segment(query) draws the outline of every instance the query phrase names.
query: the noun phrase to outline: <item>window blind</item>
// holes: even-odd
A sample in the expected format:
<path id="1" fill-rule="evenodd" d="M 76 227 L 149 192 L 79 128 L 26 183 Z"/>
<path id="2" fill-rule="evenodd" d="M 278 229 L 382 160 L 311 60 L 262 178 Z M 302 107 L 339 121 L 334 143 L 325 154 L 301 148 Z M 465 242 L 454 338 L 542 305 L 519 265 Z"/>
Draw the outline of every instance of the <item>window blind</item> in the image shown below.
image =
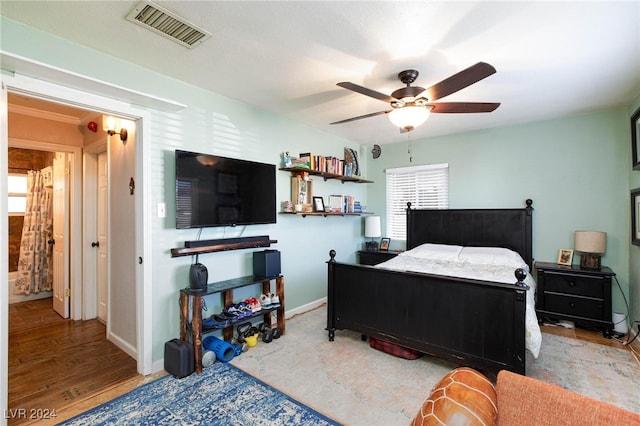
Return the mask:
<path id="1" fill-rule="evenodd" d="M 440 164 L 386 169 L 386 193 L 387 197 L 386 208 L 386 232 L 389 238 L 406 240 L 406 211 L 407 203 L 411 202 L 412 208 L 425 209 L 444 209 L 449 207 L 448 163 Z"/>

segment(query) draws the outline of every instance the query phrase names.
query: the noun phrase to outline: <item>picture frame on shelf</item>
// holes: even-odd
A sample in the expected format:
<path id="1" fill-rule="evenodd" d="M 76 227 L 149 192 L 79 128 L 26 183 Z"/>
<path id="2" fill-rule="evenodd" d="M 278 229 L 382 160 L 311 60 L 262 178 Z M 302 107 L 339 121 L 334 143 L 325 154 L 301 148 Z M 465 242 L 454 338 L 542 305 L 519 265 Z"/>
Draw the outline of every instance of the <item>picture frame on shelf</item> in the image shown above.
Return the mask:
<path id="1" fill-rule="evenodd" d="M 570 266 L 572 265 L 573 257 L 573 250 L 569 249 L 560 249 L 558 255 L 557 264 L 566 266 Z"/>
<path id="2" fill-rule="evenodd" d="M 380 244 L 380 251 L 388 251 L 390 243 L 390 238 L 382 238 Z"/>
<path id="3" fill-rule="evenodd" d="M 640 108 L 638 108 L 632 116 L 631 119 L 631 135 L 632 157 L 632 166 L 634 170 L 640 170 Z"/>
<path id="4" fill-rule="evenodd" d="M 314 196 L 313 199 L 313 211 L 316 212 L 325 212 L 323 197 L 318 196 Z"/>
<path id="5" fill-rule="evenodd" d="M 632 244 L 636 245 L 640 245 L 640 188 L 637 188 L 631 191 L 631 223 L 632 227 L 631 231 L 631 240 Z"/>
<path id="6" fill-rule="evenodd" d="M 340 195 L 330 195 L 328 200 L 329 208 L 331 212 L 342 212 L 343 202 L 343 197 Z"/>

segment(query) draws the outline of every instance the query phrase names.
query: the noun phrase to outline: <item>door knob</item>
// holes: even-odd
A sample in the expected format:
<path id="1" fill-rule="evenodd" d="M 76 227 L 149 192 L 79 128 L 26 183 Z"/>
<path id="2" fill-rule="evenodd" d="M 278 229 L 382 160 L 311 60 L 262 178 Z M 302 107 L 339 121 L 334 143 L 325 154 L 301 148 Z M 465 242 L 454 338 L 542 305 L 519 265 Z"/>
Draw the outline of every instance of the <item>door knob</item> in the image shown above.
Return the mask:
<path id="1" fill-rule="evenodd" d="M 47 242 L 47 244 L 52 245 L 56 244 L 55 243 L 55 240 L 53 239 L 49 239 Z"/>
<path id="2" fill-rule="evenodd" d="M 91 245 L 93 247 L 99 247 L 99 243 L 97 240 L 96 242 L 92 242 Z"/>

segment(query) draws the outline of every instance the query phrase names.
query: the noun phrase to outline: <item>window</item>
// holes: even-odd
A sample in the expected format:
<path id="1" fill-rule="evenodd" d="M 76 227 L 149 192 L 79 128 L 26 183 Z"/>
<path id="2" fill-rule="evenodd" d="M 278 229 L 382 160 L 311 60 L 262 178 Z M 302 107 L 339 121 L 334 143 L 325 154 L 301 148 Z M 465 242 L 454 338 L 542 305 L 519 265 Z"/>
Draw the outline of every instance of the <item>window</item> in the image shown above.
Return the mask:
<path id="1" fill-rule="evenodd" d="M 389 238 L 406 240 L 406 212 L 407 202 L 411 202 L 412 208 L 421 208 L 444 209 L 449 207 L 448 186 L 448 164 L 440 164 L 386 169 L 386 193 L 387 197 L 386 218 L 386 232 Z"/>
<path id="2" fill-rule="evenodd" d="M 27 189 L 27 175 L 23 174 L 8 174 L 8 211 L 9 215 L 22 215 L 26 212 Z"/>

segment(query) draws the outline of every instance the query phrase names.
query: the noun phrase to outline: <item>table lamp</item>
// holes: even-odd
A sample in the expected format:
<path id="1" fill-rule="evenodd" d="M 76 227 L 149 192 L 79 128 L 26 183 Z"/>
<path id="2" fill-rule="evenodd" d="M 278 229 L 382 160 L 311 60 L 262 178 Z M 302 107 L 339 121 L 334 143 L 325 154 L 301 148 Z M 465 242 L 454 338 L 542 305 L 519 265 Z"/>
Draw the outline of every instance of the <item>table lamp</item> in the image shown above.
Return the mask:
<path id="1" fill-rule="evenodd" d="M 370 216 L 365 218 L 365 237 L 370 238 L 379 238 L 381 235 L 380 216 Z M 366 247 L 367 251 L 378 251 L 378 242 L 371 240 L 366 242 Z"/>
<path id="2" fill-rule="evenodd" d="M 601 255 L 606 252 L 606 233 L 598 231 L 575 231 L 574 238 L 574 250 L 581 253 L 580 266 L 581 268 L 586 269 L 601 270 Z"/>

